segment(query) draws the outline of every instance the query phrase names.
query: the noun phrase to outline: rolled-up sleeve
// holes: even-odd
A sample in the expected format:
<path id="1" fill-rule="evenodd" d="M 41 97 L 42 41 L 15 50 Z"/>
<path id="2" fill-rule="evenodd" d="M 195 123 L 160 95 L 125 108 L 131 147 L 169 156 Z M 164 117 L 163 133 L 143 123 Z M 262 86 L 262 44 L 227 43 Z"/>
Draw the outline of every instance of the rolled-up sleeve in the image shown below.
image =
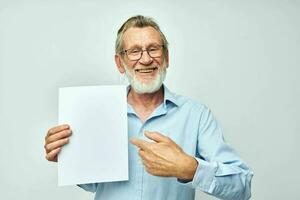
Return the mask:
<path id="1" fill-rule="evenodd" d="M 183 184 L 193 188 L 199 189 L 204 192 L 221 199 L 228 200 L 248 200 L 251 196 L 251 181 L 253 173 L 245 163 L 240 158 L 230 145 L 227 144 L 224 140 L 222 130 L 208 108 L 202 114 L 200 118 L 197 145 L 197 154 L 194 159 L 199 163 L 192 181 Z"/>

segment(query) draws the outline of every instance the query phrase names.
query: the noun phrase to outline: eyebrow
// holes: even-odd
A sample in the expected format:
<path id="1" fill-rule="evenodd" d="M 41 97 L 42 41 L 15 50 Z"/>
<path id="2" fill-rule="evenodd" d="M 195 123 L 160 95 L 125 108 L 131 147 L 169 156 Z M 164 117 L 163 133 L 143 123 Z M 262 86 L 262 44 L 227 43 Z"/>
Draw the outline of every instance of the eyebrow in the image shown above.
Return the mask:
<path id="1" fill-rule="evenodd" d="M 156 43 L 152 43 L 148 44 L 146 48 L 148 48 L 152 46 L 160 45 L 161 44 L 154 42 Z M 134 45 L 131 47 L 127 49 L 131 49 L 138 48 L 142 49 L 143 48 L 139 45 Z"/>

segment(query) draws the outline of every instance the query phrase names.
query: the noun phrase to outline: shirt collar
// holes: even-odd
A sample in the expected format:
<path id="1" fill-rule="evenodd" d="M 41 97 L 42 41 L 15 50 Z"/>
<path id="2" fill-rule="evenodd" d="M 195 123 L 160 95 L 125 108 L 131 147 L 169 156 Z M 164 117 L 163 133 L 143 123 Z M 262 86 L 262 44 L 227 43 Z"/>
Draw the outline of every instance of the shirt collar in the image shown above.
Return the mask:
<path id="1" fill-rule="evenodd" d="M 180 103 L 177 97 L 176 98 L 176 94 L 172 93 L 163 83 L 164 93 L 164 103 L 166 106 L 167 102 L 170 102 L 177 106 L 181 105 L 180 104 Z"/>

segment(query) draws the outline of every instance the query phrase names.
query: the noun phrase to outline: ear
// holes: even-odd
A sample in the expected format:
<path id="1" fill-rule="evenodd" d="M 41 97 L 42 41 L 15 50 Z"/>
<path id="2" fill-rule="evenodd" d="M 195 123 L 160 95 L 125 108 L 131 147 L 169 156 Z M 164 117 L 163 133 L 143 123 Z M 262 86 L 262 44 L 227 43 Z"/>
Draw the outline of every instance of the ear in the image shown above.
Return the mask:
<path id="1" fill-rule="evenodd" d="M 125 73 L 125 69 L 123 65 L 122 64 L 121 58 L 122 59 L 120 55 L 116 54 L 115 57 L 115 62 L 118 69 L 121 74 Z"/>
<path id="2" fill-rule="evenodd" d="M 165 58 L 166 59 L 167 69 L 169 66 L 169 51 L 167 51 Z"/>

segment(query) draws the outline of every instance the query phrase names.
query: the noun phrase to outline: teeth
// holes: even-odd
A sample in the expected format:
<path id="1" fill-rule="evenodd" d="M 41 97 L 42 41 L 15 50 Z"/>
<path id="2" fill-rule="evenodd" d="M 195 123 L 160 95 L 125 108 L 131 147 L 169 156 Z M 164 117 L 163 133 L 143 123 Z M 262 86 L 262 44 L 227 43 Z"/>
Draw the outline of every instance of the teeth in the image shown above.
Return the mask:
<path id="1" fill-rule="evenodd" d="M 136 69 L 137 72 L 145 73 L 149 73 L 154 71 L 154 70 L 158 68 L 156 67 L 152 68 L 144 69 Z"/>

